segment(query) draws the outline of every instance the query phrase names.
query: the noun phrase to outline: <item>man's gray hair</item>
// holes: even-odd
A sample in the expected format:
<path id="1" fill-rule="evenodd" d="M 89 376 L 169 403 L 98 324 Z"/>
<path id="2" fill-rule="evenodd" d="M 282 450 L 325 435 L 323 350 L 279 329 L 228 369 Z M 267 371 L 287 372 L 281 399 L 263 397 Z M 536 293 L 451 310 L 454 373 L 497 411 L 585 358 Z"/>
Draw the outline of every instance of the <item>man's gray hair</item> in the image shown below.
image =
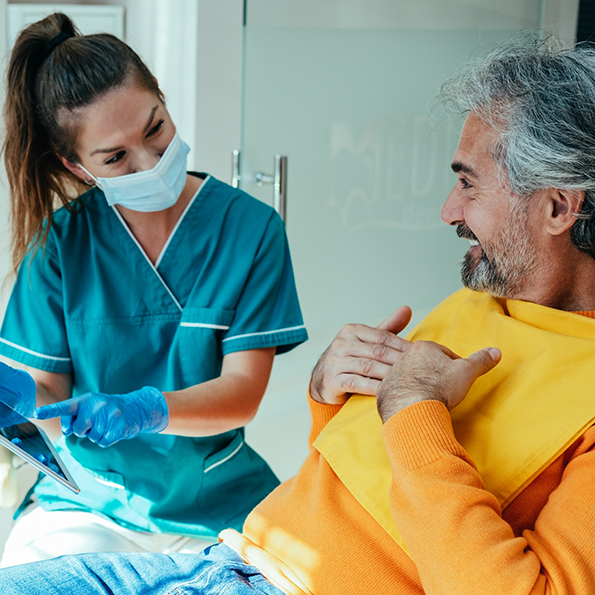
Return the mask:
<path id="1" fill-rule="evenodd" d="M 585 200 L 578 218 L 571 230 L 572 243 L 580 250 L 595 258 L 595 45 L 580 44 L 572 48 L 563 48 L 551 38 L 543 39 L 532 36 L 523 36 L 493 49 L 487 55 L 466 64 L 460 72 L 442 85 L 440 96 L 447 109 L 465 116 L 472 112 L 498 130 L 500 135 L 495 150 L 495 157 L 512 192 L 521 196 L 530 194 L 539 189 L 552 188 L 585 191 Z"/>

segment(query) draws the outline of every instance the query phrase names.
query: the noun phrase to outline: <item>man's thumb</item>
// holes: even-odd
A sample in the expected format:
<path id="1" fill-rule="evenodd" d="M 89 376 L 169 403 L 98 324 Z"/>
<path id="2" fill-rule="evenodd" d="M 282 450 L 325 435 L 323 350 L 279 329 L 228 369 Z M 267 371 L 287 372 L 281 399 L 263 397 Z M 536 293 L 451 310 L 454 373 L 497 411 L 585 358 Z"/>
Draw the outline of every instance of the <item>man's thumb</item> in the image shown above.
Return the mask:
<path id="1" fill-rule="evenodd" d="M 476 378 L 488 372 L 496 366 L 500 361 L 502 357 L 502 354 L 500 350 L 496 348 L 491 347 L 482 349 L 472 354 L 465 359 L 469 362 L 472 363 L 475 369 Z"/>
<path id="2" fill-rule="evenodd" d="M 407 306 L 402 306 L 396 310 L 376 328 L 388 331 L 394 334 L 398 334 L 408 325 L 412 315 L 411 309 Z"/>

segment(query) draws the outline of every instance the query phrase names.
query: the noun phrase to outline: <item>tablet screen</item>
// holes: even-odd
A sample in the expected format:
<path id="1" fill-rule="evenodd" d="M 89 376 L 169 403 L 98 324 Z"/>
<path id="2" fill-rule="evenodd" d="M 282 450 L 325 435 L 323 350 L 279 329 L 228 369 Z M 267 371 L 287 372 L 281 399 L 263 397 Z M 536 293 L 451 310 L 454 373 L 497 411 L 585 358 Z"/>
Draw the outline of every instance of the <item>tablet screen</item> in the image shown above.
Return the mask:
<path id="1" fill-rule="evenodd" d="M 58 481 L 76 493 L 80 491 L 43 430 L 4 403 L 0 402 L 0 443 L 47 475 Z"/>

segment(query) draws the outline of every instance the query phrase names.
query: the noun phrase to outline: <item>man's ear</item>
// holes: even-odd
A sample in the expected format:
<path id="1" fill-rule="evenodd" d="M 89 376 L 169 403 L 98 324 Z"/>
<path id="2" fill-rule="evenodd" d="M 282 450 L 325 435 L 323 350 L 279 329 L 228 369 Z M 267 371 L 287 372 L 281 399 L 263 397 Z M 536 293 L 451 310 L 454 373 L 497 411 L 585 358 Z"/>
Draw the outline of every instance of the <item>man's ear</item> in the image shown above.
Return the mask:
<path id="1" fill-rule="evenodd" d="M 553 235 L 560 235 L 570 229 L 577 219 L 577 214 L 580 213 L 585 196 L 584 191 L 578 190 L 564 190 L 552 188 L 547 190 L 547 196 L 546 227 L 548 232 Z"/>
<path id="2" fill-rule="evenodd" d="M 66 169 L 82 180 L 84 182 L 89 185 L 92 185 L 94 182 L 86 172 L 77 164 L 70 161 L 61 155 L 57 153 L 56 154 Z"/>

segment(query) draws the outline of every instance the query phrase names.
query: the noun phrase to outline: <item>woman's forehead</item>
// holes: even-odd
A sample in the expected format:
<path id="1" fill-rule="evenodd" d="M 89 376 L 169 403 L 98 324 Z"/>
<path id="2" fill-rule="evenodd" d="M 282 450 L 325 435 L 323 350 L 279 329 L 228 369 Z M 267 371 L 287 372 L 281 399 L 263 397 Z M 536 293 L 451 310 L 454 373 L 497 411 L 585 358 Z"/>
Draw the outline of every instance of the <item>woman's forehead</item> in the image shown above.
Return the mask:
<path id="1" fill-rule="evenodd" d="M 127 85 L 111 90 L 104 94 L 91 104 L 77 111 L 75 116 L 77 129 L 77 150 L 90 154 L 99 149 L 106 149 L 126 144 L 127 139 L 141 135 L 148 129 L 155 118 L 168 113 L 163 103 L 152 91 L 137 85 L 131 86 Z"/>

